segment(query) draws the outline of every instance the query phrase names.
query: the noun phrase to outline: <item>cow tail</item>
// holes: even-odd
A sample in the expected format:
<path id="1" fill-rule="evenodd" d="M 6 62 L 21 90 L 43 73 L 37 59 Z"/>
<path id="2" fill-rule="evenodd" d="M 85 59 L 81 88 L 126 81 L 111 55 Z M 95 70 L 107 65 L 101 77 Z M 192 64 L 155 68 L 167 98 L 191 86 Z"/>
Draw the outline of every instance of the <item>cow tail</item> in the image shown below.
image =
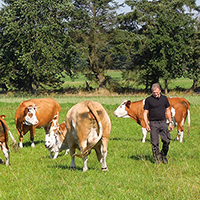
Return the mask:
<path id="1" fill-rule="evenodd" d="M 84 149 L 83 148 L 83 152 L 80 154 L 76 154 L 75 152 L 74 156 L 76 156 L 82 158 L 88 155 L 93 147 L 99 142 L 102 137 L 103 133 L 103 129 L 102 124 L 100 120 L 99 116 L 97 112 L 90 101 L 88 101 L 87 106 L 90 111 L 91 111 L 95 118 L 97 122 L 99 130 L 99 134 L 97 138 Z"/>
<path id="2" fill-rule="evenodd" d="M 188 137 L 190 134 L 190 111 L 191 110 L 187 109 L 188 117 Z"/>
<path id="3" fill-rule="evenodd" d="M 5 136 L 6 145 L 8 141 L 8 137 L 7 130 L 12 140 L 12 146 L 16 153 L 18 149 L 18 145 L 16 141 L 8 127 L 4 119 L 3 120 L 2 116 L 0 120 L 4 130 Z"/>

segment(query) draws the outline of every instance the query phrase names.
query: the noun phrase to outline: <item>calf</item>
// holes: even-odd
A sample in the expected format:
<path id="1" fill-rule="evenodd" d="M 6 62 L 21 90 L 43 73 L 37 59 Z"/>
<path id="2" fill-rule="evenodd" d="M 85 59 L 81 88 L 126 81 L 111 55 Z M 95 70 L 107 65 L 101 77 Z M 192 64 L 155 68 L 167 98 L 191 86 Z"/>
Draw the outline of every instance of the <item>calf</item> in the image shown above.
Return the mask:
<path id="1" fill-rule="evenodd" d="M 129 100 L 124 100 L 120 105 L 114 112 L 114 115 L 118 117 L 127 118 L 131 118 L 138 123 L 142 127 L 142 131 L 143 137 L 142 142 L 145 143 L 147 132 L 145 127 L 145 123 L 143 117 L 143 109 L 145 101 L 146 100 L 135 101 L 137 102 L 132 102 Z M 189 135 L 190 125 L 190 116 L 189 103 L 186 99 L 177 97 L 172 97 L 174 98 L 168 98 L 170 103 L 172 115 L 173 122 L 175 126 L 177 126 L 178 131 L 178 135 L 177 139 L 178 139 L 180 135 L 180 142 L 182 142 L 183 136 L 183 126 L 187 116 L 188 116 L 188 133 Z"/>
<path id="2" fill-rule="evenodd" d="M 42 98 L 40 99 L 32 99 L 25 101 L 22 102 L 18 107 L 15 114 L 15 121 L 20 143 L 19 144 L 20 147 L 23 148 L 23 142 L 22 144 L 23 137 L 29 130 L 30 132 L 31 147 L 35 147 L 34 141 L 35 133 L 35 129 L 38 128 L 44 128 L 47 135 L 50 132 L 55 130 L 58 123 L 61 108 L 58 102 L 55 100 L 51 98 Z"/>
<path id="3" fill-rule="evenodd" d="M 6 159 L 6 162 L 5 162 L 1 160 L 1 161 L 7 165 L 10 165 L 10 150 L 8 146 L 8 132 L 13 142 L 13 147 L 16 151 L 17 149 L 17 143 L 8 127 L 4 119 L 2 118 L 5 118 L 5 115 L 1 115 L 0 118 L 0 145 Z"/>
<path id="4" fill-rule="evenodd" d="M 91 149 L 95 149 L 98 161 L 101 163 L 101 168 L 103 172 L 108 170 L 106 162 L 107 151 L 107 147 L 110 133 L 111 129 L 111 122 L 109 117 L 106 111 L 100 103 L 91 101 L 84 101 L 73 106 L 68 112 L 65 121 L 67 129 L 67 138 L 66 136 L 68 146 L 70 150 L 71 162 L 71 170 L 74 170 L 76 166 L 75 163 L 75 156 L 79 157 L 83 159 L 83 171 L 86 171 L 88 169 L 87 164 L 87 155 L 90 153 Z M 81 149 L 81 154 L 74 153 L 76 148 Z"/>
<path id="5" fill-rule="evenodd" d="M 65 122 L 64 122 L 59 125 L 58 126 L 56 130 L 55 134 L 46 134 L 45 139 L 45 146 L 50 152 L 50 158 L 56 159 L 60 151 L 66 150 L 66 154 L 68 154 L 69 151 L 67 141 L 65 139 L 67 132 L 66 126 Z M 54 157 L 53 158 L 52 153 L 54 153 Z"/>

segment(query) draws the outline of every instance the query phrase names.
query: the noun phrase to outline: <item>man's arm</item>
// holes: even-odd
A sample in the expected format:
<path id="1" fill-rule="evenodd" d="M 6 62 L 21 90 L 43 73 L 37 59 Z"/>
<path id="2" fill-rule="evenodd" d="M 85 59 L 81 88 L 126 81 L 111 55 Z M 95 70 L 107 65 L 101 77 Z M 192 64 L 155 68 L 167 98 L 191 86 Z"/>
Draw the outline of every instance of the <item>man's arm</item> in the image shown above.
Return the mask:
<path id="1" fill-rule="evenodd" d="M 150 127 L 148 121 L 149 123 L 148 116 L 149 111 L 148 110 L 144 110 L 143 115 L 144 120 L 145 122 L 146 130 L 149 131 L 150 131 Z"/>

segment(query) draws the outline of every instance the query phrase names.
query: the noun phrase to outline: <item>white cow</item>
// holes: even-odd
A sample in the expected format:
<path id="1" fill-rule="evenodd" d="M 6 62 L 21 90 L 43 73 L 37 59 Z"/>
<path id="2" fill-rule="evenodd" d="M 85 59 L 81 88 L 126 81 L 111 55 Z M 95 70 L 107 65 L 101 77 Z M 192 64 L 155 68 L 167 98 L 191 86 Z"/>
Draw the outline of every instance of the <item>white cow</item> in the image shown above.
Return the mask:
<path id="1" fill-rule="evenodd" d="M 48 134 L 46 134 L 45 139 L 45 146 L 50 152 L 50 158 L 56 159 L 60 151 L 66 150 L 66 154 L 68 154 L 69 150 L 68 145 L 66 141 L 64 141 L 67 131 L 66 127 L 65 122 L 64 122 L 57 126 L 55 131 L 54 134 L 51 134 L 52 132 Z M 52 155 L 54 152 L 54 156 Z"/>

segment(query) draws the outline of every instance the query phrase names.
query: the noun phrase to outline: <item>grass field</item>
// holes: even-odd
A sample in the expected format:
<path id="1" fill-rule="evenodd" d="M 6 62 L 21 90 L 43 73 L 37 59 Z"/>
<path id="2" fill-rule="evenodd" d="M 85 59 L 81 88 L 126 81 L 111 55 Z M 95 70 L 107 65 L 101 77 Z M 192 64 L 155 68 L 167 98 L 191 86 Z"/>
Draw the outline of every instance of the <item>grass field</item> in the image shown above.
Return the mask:
<path id="1" fill-rule="evenodd" d="M 176 79 L 170 80 L 168 82 L 168 88 L 169 90 L 173 90 L 175 89 L 178 91 L 182 89 L 190 89 L 192 86 L 193 82 L 191 79 L 185 78 L 180 78 Z M 87 80 L 83 75 L 79 75 L 78 78 L 73 81 L 67 75 L 64 79 L 64 83 L 62 86 L 63 88 L 72 87 L 85 87 L 85 81 Z M 124 82 L 122 79 L 122 75 L 121 71 L 117 70 L 108 70 L 107 75 L 113 78 L 114 80 L 118 82 L 118 84 L 122 86 Z M 129 85 L 130 88 L 139 89 L 145 89 L 145 83 L 143 86 L 142 84 L 138 85 L 134 82 L 130 82 Z M 97 85 L 92 82 L 88 81 L 89 85 L 93 87 L 97 87 Z M 162 88 L 164 88 L 164 81 L 162 80 L 160 80 L 160 85 L 161 83 Z"/>
<path id="2" fill-rule="evenodd" d="M 81 96 L 73 96 L 53 97 L 60 103 L 61 107 L 60 123 L 64 120 L 67 112 L 74 104 L 88 99 L 100 102 L 106 109 L 111 119 L 112 127 L 108 148 L 107 163 L 109 171 L 103 172 L 100 170 L 101 166 L 98 162 L 94 150 L 88 158 L 88 171 L 83 173 L 82 170 L 83 165 L 81 159 L 76 158 L 76 163 L 77 167 L 76 171 L 70 171 L 70 156 L 62 152 L 56 160 L 49 159 L 49 153 L 44 147 L 45 131 L 42 129 L 37 129 L 35 139 L 36 147 L 31 149 L 29 139 L 30 134 L 25 135 L 23 142 L 25 147 L 16 153 L 11 147 L 11 140 L 9 140 L 9 144 L 11 151 L 11 166 L 0 165 L 1 169 L 0 192 L 0 199 L 19 200 L 39 200 L 46 199 L 50 200 L 61 199 L 79 199 L 83 200 L 94 199 L 145 199 L 164 199 L 169 200 L 173 199 L 180 200 L 195 199 L 200 199 L 200 164 L 200 150 L 199 146 L 200 136 L 199 123 L 200 101 L 200 96 L 196 95 L 183 96 L 191 102 L 191 133 L 189 137 L 187 134 L 187 121 L 184 127 L 185 131 L 183 144 L 173 140 L 176 138 L 176 128 L 171 132 L 172 139 L 168 156 L 169 164 L 165 165 L 163 164 L 155 165 L 152 158 L 150 139 L 148 134 L 146 144 L 141 142 L 142 138 L 141 127 L 131 119 L 116 118 L 113 113 L 123 99 L 129 99 L 132 101 L 140 100 L 147 96 L 130 96 Z M 18 140 L 14 119 L 15 112 L 20 102 L 30 98 L 24 97 L 18 98 L 1 96 L 0 103 L 1 113 L 6 115 L 5 119 L 16 140 Z M 4 159 L 2 151 L 0 151 L 0 158 Z"/>

